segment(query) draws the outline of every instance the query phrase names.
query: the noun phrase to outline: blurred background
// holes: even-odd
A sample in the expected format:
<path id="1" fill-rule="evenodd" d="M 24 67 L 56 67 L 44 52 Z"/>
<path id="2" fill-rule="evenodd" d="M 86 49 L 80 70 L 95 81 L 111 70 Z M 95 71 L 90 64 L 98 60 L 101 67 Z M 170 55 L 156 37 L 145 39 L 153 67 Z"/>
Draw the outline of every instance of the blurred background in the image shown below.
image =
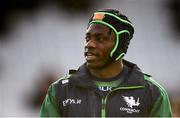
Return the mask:
<path id="1" fill-rule="evenodd" d="M 178 0 L 118 0 L 114 1 L 110 0 L 103 1 L 91 0 L 28 0 L 1 0 L 0 3 L 0 116 L 38 116 L 40 107 L 46 93 L 48 86 L 62 76 L 67 73 L 69 69 L 77 69 L 85 61 L 83 56 L 84 46 L 84 38 L 88 20 L 91 15 L 95 10 L 103 8 L 115 8 L 127 15 L 134 25 L 135 29 L 135 33 L 129 47 L 128 52 L 124 58 L 135 63 L 146 73 L 153 75 L 154 79 L 162 85 L 168 92 L 171 102 L 174 116 L 180 116 L 180 91 L 179 93 L 180 73 L 180 1 Z"/>

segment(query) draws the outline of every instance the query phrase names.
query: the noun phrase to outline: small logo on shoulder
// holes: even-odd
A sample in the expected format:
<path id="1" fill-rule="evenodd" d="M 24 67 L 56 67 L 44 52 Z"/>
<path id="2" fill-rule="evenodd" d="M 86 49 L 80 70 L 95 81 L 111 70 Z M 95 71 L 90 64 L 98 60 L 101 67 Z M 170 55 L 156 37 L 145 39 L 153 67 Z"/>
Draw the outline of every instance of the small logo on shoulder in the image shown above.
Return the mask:
<path id="1" fill-rule="evenodd" d="M 63 80 L 62 79 L 62 84 L 68 83 L 70 81 L 67 79 Z"/>

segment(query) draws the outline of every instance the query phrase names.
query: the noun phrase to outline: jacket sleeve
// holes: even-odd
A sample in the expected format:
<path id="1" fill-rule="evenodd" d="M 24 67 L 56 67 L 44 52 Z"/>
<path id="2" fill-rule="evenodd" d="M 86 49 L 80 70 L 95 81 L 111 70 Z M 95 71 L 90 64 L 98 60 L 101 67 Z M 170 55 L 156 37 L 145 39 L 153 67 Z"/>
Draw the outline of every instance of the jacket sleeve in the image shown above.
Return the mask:
<path id="1" fill-rule="evenodd" d="M 157 87 L 160 94 L 159 95 L 156 99 L 153 105 L 149 116 L 152 117 L 172 117 L 172 112 L 170 103 L 168 95 L 165 89 L 155 81 L 153 79 L 149 78 L 149 82 L 150 81 L 156 85 L 156 87 Z"/>
<path id="2" fill-rule="evenodd" d="M 48 92 L 45 98 L 41 107 L 40 113 L 40 117 L 59 117 L 61 116 L 60 111 L 58 108 L 57 100 L 56 95 L 56 88 L 55 84 L 54 84 L 50 85 L 50 86 L 48 90 Z"/>
<path id="3" fill-rule="evenodd" d="M 153 79 L 152 78 L 151 76 L 145 74 L 145 77 L 144 75 L 145 80 L 149 81 L 153 87 L 151 87 L 155 89 L 150 89 L 154 92 L 150 92 L 153 94 L 150 96 L 154 96 L 152 97 L 156 99 L 152 101 L 154 101 L 152 105 L 152 108 L 151 108 L 149 116 L 152 117 L 172 117 L 172 113 L 171 106 L 170 104 L 168 95 L 165 89 Z M 155 96 L 157 95 L 154 93 L 158 93 L 158 95 L 156 98 Z"/>
<path id="4" fill-rule="evenodd" d="M 171 107 L 168 96 L 165 90 L 164 89 L 160 89 L 160 95 L 157 99 L 153 106 L 153 107 L 150 113 L 150 117 L 172 117 L 172 112 Z"/>

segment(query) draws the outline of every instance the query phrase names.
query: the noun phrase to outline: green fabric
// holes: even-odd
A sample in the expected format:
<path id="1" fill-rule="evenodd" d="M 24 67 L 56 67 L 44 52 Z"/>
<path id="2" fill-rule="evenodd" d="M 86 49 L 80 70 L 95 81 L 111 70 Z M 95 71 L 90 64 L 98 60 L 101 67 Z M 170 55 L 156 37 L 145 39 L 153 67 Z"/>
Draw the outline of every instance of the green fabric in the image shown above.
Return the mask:
<path id="1" fill-rule="evenodd" d="M 144 79 L 145 78 L 148 82 L 149 81 L 157 86 L 158 86 L 159 89 L 161 93 L 159 97 L 156 101 L 155 104 L 154 104 L 149 116 L 152 117 L 172 117 L 172 112 L 171 107 L 168 96 L 164 88 L 152 79 L 150 79 L 152 78 L 145 75 Z"/>
<path id="2" fill-rule="evenodd" d="M 101 118 L 105 118 L 106 114 L 106 107 L 105 109 L 106 104 L 105 99 L 102 98 L 101 101 L 102 106 L 101 109 Z"/>
<path id="3" fill-rule="evenodd" d="M 119 79 L 117 80 L 112 81 L 108 82 L 96 81 L 94 81 L 96 86 L 101 87 L 107 86 L 108 87 L 117 87 L 121 82 L 121 80 Z"/>
<path id="4" fill-rule="evenodd" d="M 49 86 L 47 94 L 42 104 L 40 111 L 40 117 L 60 117 L 61 115 L 58 107 L 58 103 L 56 95 L 56 85 L 59 80 L 68 79 L 71 75 L 68 74 L 66 75 L 63 77 L 62 77 L 57 81 L 50 85 L 50 88 Z"/>
<path id="5" fill-rule="evenodd" d="M 51 116 L 52 117 L 57 117 L 61 115 L 59 113 L 61 112 L 58 111 L 57 100 L 55 96 L 55 88 L 54 84 L 53 84 L 49 87 L 48 92 L 45 98 L 41 108 L 40 115 L 42 117 L 47 117 Z"/>

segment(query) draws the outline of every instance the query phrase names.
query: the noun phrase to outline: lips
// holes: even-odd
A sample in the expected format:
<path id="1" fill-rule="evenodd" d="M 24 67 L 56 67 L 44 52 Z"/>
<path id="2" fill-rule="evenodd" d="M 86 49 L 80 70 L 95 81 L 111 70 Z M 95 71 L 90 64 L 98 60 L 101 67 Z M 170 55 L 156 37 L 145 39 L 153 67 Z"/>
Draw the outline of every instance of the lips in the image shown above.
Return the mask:
<path id="1" fill-rule="evenodd" d="M 85 52 L 85 57 L 87 61 L 91 61 L 96 60 L 97 56 L 97 54 L 92 52 Z"/>

